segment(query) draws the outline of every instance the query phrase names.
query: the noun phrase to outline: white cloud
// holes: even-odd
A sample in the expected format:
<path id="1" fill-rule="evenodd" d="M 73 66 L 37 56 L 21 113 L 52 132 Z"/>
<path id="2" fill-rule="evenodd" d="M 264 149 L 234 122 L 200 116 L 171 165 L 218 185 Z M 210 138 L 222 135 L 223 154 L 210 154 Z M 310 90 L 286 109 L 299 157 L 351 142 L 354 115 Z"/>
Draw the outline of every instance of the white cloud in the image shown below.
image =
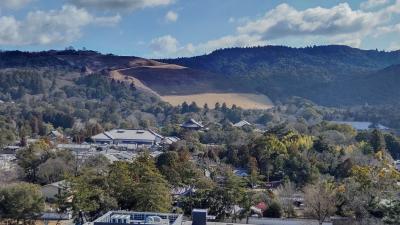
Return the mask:
<path id="1" fill-rule="evenodd" d="M 354 34 L 353 36 L 345 35 L 336 35 L 332 37 L 329 39 L 329 43 L 332 43 L 341 45 L 345 45 L 353 47 L 358 48 L 361 46 L 362 40 L 362 36 L 358 34 Z"/>
<path id="2" fill-rule="evenodd" d="M 262 35 L 264 40 L 277 40 L 288 37 L 304 37 L 309 36 L 320 37 L 333 44 L 344 44 L 356 47 L 360 47 L 365 37 L 371 36 L 376 37 L 384 34 L 389 30 L 395 31 L 399 28 L 393 26 L 393 14 L 400 14 L 400 0 L 396 0 L 394 3 L 378 10 L 373 11 L 353 10 L 348 3 L 342 3 L 330 8 L 315 7 L 303 10 L 298 10 L 286 4 L 281 4 L 274 9 L 269 11 L 261 18 L 238 27 L 237 31 L 242 34 L 255 35 Z"/>
<path id="3" fill-rule="evenodd" d="M 399 14 L 400 12 L 400 0 L 396 0 L 395 4 L 391 5 L 384 10 L 384 12 L 388 13 L 389 14 L 394 14 L 392 13 Z"/>
<path id="4" fill-rule="evenodd" d="M 177 39 L 170 35 L 164 35 L 166 36 L 159 37 L 152 40 L 150 44 L 151 49 L 153 50 L 156 55 L 163 55 L 166 53 L 175 53 L 177 52 L 179 47 L 179 43 Z"/>
<path id="5" fill-rule="evenodd" d="M 382 27 L 377 28 L 376 33 L 372 36 L 377 37 L 387 34 L 392 33 L 400 33 L 400 22 L 399 24 L 395 24 L 384 26 L 380 26 Z"/>
<path id="6" fill-rule="evenodd" d="M 273 39 L 290 36 L 309 35 L 322 35 L 326 36 L 348 34 L 368 30 L 375 27 L 380 23 L 387 20 L 387 16 L 385 14 L 366 12 L 351 9 L 347 3 L 342 3 L 331 8 L 323 8 L 319 7 L 307 9 L 303 11 L 299 11 L 286 4 L 281 4 L 274 9 L 266 13 L 264 17 L 258 20 L 249 22 L 243 26 L 238 27 L 238 32 L 244 34 L 259 34 L 264 36 L 264 38 Z"/>
<path id="7" fill-rule="evenodd" d="M 204 54 L 209 53 L 215 50 L 220 48 L 241 47 L 260 46 L 268 44 L 266 41 L 261 40 L 261 36 L 237 35 L 238 36 L 231 35 L 225 36 L 218 39 L 208 41 L 203 43 L 195 44 L 190 43 L 186 45 L 181 45 L 178 40 L 174 37 L 170 35 L 167 35 L 153 39 L 150 43 L 150 47 L 153 52 L 153 56 L 158 57 L 165 57 L 186 56 L 190 56 L 196 54 Z"/>
<path id="8" fill-rule="evenodd" d="M 171 4 L 175 1 L 173 0 L 68 0 L 72 3 L 80 7 L 84 7 L 102 10 L 134 10 L 152 7 L 162 6 Z"/>
<path id="9" fill-rule="evenodd" d="M 190 43 L 186 45 L 179 44 L 178 40 L 170 35 L 167 37 L 174 40 L 169 42 L 173 47 L 163 49 L 154 51 L 155 55 L 172 57 L 175 56 L 184 56 L 207 53 L 220 48 L 265 45 L 268 43 L 281 43 L 286 40 L 297 40 L 297 43 L 310 38 L 316 40 L 314 44 L 318 43 L 329 44 L 341 44 L 356 47 L 361 47 L 363 40 L 367 37 L 375 37 L 393 32 L 400 32 L 400 25 L 395 25 L 395 14 L 400 14 L 400 0 L 397 0 L 391 4 L 374 11 L 356 10 L 352 9 L 348 3 L 341 3 L 330 8 L 316 7 L 303 10 L 298 10 L 287 4 L 281 4 L 269 11 L 263 16 L 255 20 L 249 20 L 247 17 L 237 28 L 235 34 L 224 36 L 220 38 L 201 43 L 195 44 Z M 237 23 L 238 19 L 234 18 L 230 18 L 228 22 Z"/>
<path id="10" fill-rule="evenodd" d="M 364 10 L 368 10 L 381 6 L 388 4 L 391 1 L 387 0 L 369 0 L 365 2 L 363 2 L 360 4 L 360 8 Z"/>
<path id="11" fill-rule="evenodd" d="M 2 6 L 6 8 L 13 9 L 19 9 L 23 7 L 31 2 L 31 0 L 0 0 L 2 1 L 0 7 L 1 9 L 1 5 Z"/>
<path id="12" fill-rule="evenodd" d="M 179 16 L 176 12 L 172 11 L 168 11 L 166 15 L 165 16 L 165 20 L 168 22 L 175 22 L 177 21 Z"/>
<path id="13" fill-rule="evenodd" d="M 4 16 L 0 17 L 0 45 L 44 45 L 58 43 L 66 43 L 71 42 L 80 37 L 82 28 L 89 25 L 103 25 L 107 26 L 114 25 L 119 22 L 121 18 L 119 15 L 110 17 L 97 17 L 92 15 L 84 9 L 78 9 L 77 7 L 69 5 L 64 5 L 60 10 L 40 11 L 29 12 L 25 19 L 20 21 L 11 16 Z"/>
<path id="14" fill-rule="evenodd" d="M 239 47 L 243 47 L 262 46 L 267 44 L 267 41 L 263 40 L 261 36 L 255 35 L 239 34 L 241 35 L 230 35 L 222 37 L 221 38 L 205 42 L 194 46 L 194 48 L 196 52 L 201 54 L 208 53 L 215 50 L 216 49 L 222 48 Z"/>
<path id="15" fill-rule="evenodd" d="M 388 50 L 393 51 L 400 51 L 400 42 L 392 42 L 389 47 Z"/>

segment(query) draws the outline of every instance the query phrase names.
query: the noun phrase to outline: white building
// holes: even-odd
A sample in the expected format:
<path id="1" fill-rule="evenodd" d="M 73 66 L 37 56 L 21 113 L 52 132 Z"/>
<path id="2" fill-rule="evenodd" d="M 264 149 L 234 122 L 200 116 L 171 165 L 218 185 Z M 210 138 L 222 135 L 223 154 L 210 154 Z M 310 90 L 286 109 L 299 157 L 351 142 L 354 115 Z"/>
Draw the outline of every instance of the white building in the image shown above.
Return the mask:
<path id="1" fill-rule="evenodd" d="M 139 147 L 141 146 L 146 147 L 150 147 L 159 144 L 163 140 L 163 136 L 160 135 L 152 131 L 148 130 L 123 129 L 113 129 L 113 130 L 101 133 L 91 137 L 92 140 L 97 144 L 112 144 L 116 145 L 123 144 L 131 144 L 136 145 Z"/>

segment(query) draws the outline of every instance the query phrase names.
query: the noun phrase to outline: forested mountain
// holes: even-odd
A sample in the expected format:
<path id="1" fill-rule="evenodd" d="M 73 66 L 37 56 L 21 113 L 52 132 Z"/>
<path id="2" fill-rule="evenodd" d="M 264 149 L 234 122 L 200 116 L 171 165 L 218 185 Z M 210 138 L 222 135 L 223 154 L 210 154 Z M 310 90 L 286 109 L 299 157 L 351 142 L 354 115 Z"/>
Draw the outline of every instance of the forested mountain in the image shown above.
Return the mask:
<path id="1" fill-rule="evenodd" d="M 60 127 L 68 130 L 75 140 L 83 141 L 83 137 L 92 135 L 104 129 L 109 129 L 113 127 L 147 127 L 158 121 L 155 116 L 169 114 L 172 107 L 162 102 L 157 97 L 137 89 L 133 83 L 112 79 L 109 75 L 109 70 L 123 68 L 137 64 L 152 65 L 153 61 L 134 57 L 121 57 L 110 55 L 104 55 L 89 51 L 56 51 L 32 53 L 14 51 L 0 53 L 0 130 L 4 134 L 0 138 L 0 145 L 13 142 L 20 135 L 37 136 L 45 135 L 52 129 Z"/>
<path id="2" fill-rule="evenodd" d="M 311 100 L 321 105 L 330 105 L 361 106 L 350 110 L 344 118 L 376 121 L 392 127 L 399 127 L 398 111 L 400 99 L 398 88 L 400 81 L 400 52 L 367 51 L 341 46 L 330 46 L 296 49 L 291 47 L 267 47 L 220 50 L 208 55 L 191 58 L 172 59 L 162 62 L 135 57 L 106 55 L 91 51 L 77 51 L 73 50 L 38 52 L 0 52 L 0 119 L 5 125 L 0 122 L 0 130 L 14 132 L 16 137 L 19 133 L 43 135 L 50 130 L 51 126 L 69 129 L 70 134 L 77 134 L 76 139 L 87 137 L 100 130 L 118 127 L 149 127 L 180 120 L 176 116 L 184 110 L 161 101 L 157 94 L 141 89 L 138 80 L 161 94 L 179 93 L 184 94 L 227 91 L 241 93 L 263 93 L 277 100 L 298 96 Z M 228 118 L 236 122 L 242 118 L 236 115 Z M 191 107 L 197 110 L 198 106 L 191 103 Z M 9 134 L 6 139 L 13 140 Z"/>
<path id="3" fill-rule="evenodd" d="M 160 60 L 167 63 L 172 63 L 196 69 L 203 70 L 232 77 L 232 86 L 244 86 L 249 90 L 253 90 L 267 95 L 274 100 L 280 100 L 292 96 L 300 96 L 311 100 L 323 105 L 334 106 L 346 105 L 381 104 L 391 104 L 400 102 L 400 98 L 391 86 L 381 86 L 387 84 L 395 86 L 399 84 L 395 67 L 390 67 L 396 64 L 400 64 L 400 51 L 389 52 L 373 50 L 364 50 L 342 46 L 334 45 L 330 46 L 324 46 L 301 48 L 294 48 L 279 46 L 273 46 L 246 48 L 237 48 L 218 50 L 208 55 L 186 58 Z M 378 90 L 373 92 L 369 90 Z"/>
<path id="4" fill-rule="evenodd" d="M 105 75 L 111 75 L 110 71 L 117 70 L 121 72 L 121 77 L 111 77 L 120 81 L 126 81 L 127 77 L 133 77 L 152 89 L 159 94 L 193 94 L 215 92 L 259 93 L 267 95 L 275 101 L 281 101 L 293 96 L 297 96 L 312 100 L 318 104 L 329 106 L 383 105 L 400 103 L 400 97 L 395 90 L 399 83 L 400 51 L 389 52 L 373 50 L 364 50 L 342 46 L 333 45 L 302 48 L 294 48 L 279 46 L 273 46 L 246 48 L 237 48 L 218 50 L 208 55 L 187 58 L 167 59 L 155 61 L 136 57 L 106 55 L 91 51 L 77 51 L 73 50 L 37 52 L 33 53 L 14 51 L 0 53 L 0 69 L 5 70 L 27 68 L 31 71 L 35 70 L 52 69 L 62 73 L 75 71 L 75 75 L 69 74 L 69 78 L 78 74 L 88 74 L 97 73 Z M 11 95 L 15 97 L 24 85 L 12 90 Z M 0 85 L 0 89 L 6 88 L 7 83 Z M 25 82 L 31 82 L 32 77 L 27 77 Z"/>

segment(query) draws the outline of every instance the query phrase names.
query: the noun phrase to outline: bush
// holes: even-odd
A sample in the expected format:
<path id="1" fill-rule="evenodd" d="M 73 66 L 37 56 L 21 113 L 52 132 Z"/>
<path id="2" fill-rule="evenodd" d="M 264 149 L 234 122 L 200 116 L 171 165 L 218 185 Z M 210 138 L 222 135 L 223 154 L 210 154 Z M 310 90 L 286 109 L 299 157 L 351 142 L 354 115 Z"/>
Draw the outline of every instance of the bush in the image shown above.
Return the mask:
<path id="1" fill-rule="evenodd" d="M 282 214 L 282 210 L 280 204 L 277 202 L 272 202 L 266 211 L 265 210 L 263 215 L 264 217 L 277 218 L 281 218 Z"/>

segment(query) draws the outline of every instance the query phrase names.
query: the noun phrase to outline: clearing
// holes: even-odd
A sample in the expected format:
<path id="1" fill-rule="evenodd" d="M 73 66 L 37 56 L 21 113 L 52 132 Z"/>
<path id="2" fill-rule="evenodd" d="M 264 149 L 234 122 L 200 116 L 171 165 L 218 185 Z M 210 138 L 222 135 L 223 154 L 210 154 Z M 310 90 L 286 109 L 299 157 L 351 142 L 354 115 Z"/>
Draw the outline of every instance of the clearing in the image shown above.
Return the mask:
<path id="1" fill-rule="evenodd" d="M 203 93 L 205 94 L 183 95 L 171 95 L 161 96 L 161 99 L 175 106 L 179 105 L 186 101 L 189 104 L 194 101 L 201 108 L 206 102 L 210 108 L 213 108 L 218 101 L 221 104 L 225 102 L 229 108 L 234 104 L 242 108 L 247 109 L 268 109 L 273 107 L 273 103 L 267 96 L 259 94 L 237 93 Z"/>

